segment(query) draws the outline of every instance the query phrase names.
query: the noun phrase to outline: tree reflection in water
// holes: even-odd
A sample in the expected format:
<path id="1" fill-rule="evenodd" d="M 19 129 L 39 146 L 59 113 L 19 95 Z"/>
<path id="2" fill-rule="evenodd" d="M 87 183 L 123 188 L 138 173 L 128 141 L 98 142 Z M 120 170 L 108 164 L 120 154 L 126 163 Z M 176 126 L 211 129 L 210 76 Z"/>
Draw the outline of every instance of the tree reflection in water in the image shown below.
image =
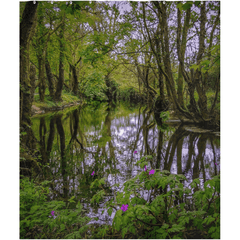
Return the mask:
<path id="1" fill-rule="evenodd" d="M 57 114 L 47 117 L 33 118 L 33 130 L 40 144 L 40 150 L 42 155 L 43 163 L 50 163 L 50 168 L 45 177 L 52 179 L 53 198 L 63 198 L 66 200 L 74 195 L 79 200 L 83 203 L 89 203 L 90 198 L 95 194 L 96 189 L 90 190 L 90 186 L 95 178 L 99 178 L 106 177 L 106 183 L 104 187 L 108 191 L 109 195 L 106 201 L 118 191 L 124 182 L 144 170 L 134 165 L 141 157 L 148 155 L 153 156 L 147 167 L 149 169 L 154 169 L 167 170 L 174 174 L 183 174 L 187 177 L 187 181 L 183 182 L 185 186 L 189 185 L 194 178 L 201 178 L 201 185 L 207 180 L 220 173 L 219 160 L 220 162 L 220 150 L 219 137 L 211 133 L 191 131 L 191 127 L 174 123 L 168 123 L 168 127 L 164 130 L 156 124 L 153 113 L 146 108 L 120 105 L 116 106 L 103 104 L 95 108 L 88 106 L 83 109 L 75 109 L 61 115 Z M 112 186 L 119 183 L 119 186 Z M 39 126 L 38 132 L 36 127 Z M 90 174 L 95 171 L 94 175 Z M 137 151 L 136 155 L 133 151 Z"/>

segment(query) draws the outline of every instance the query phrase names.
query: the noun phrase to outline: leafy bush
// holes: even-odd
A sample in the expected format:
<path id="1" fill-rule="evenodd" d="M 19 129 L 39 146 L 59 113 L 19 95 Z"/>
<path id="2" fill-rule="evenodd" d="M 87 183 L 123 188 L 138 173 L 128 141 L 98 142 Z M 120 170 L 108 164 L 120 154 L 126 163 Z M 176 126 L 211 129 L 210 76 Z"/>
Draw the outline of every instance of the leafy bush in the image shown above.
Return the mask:
<path id="1" fill-rule="evenodd" d="M 82 238 L 82 234 L 86 231 L 88 227 L 87 223 L 89 222 L 90 218 L 82 216 L 83 209 L 79 201 L 76 205 L 76 209 L 69 209 L 70 203 L 75 203 L 74 198 L 69 199 L 67 204 L 62 201 L 48 201 L 47 196 L 49 192 L 49 188 L 47 186 L 50 181 L 45 181 L 38 185 L 35 184 L 27 178 L 20 179 L 20 235 L 21 239 L 28 238 Z"/>
<path id="2" fill-rule="evenodd" d="M 104 227 L 98 232 L 96 237 L 103 238 L 108 236 L 116 238 L 116 234 L 123 238 L 156 238 L 160 239 L 173 238 L 220 238 L 220 176 L 216 176 L 212 179 L 205 182 L 201 190 L 200 180 L 196 179 L 191 183 L 189 188 L 184 186 L 183 183 L 186 179 L 184 175 L 174 175 L 167 171 L 153 170 L 149 171 L 147 170 L 142 172 L 133 178 L 125 182 L 123 192 L 118 192 L 115 200 L 113 199 L 107 202 L 105 206 L 108 210 L 109 215 L 111 215 L 114 207 L 117 210 L 111 227 Z M 91 200 L 98 203 L 104 196 L 104 190 L 100 190 Z M 148 164 L 148 160 L 152 157 L 146 156 L 136 163 L 142 168 Z M 95 180 L 92 186 L 100 186 L 103 184 L 103 180 Z M 128 206 L 126 211 L 119 209 L 123 204 Z M 143 197 L 145 191 L 148 195 L 147 199 Z"/>
<path id="3" fill-rule="evenodd" d="M 103 75 L 95 71 L 94 72 L 82 80 L 80 84 L 80 92 L 84 94 L 91 102 L 92 100 L 99 101 L 104 101 L 108 99 L 104 93 L 106 89 L 106 87 Z"/>

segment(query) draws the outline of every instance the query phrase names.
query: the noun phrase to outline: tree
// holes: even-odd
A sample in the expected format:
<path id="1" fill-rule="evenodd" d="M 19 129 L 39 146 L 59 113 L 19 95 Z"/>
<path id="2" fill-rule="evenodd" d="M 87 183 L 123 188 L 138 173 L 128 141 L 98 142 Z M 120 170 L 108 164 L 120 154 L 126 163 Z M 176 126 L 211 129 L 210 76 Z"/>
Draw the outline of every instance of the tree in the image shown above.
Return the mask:
<path id="1" fill-rule="evenodd" d="M 32 172 L 23 170 L 23 168 L 26 169 L 30 168 L 32 164 L 32 156 L 35 150 L 36 145 L 36 141 L 35 137 L 31 128 L 32 123 L 30 118 L 31 114 L 32 97 L 31 90 L 31 84 L 30 77 L 35 80 L 35 69 L 31 67 L 31 71 L 29 75 L 30 68 L 29 63 L 29 47 L 31 39 L 35 29 L 36 23 L 36 14 L 38 3 L 35 4 L 31 1 L 26 3 L 22 16 L 20 24 L 20 133 L 26 133 L 21 138 L 21 147 L 22 151 L 20 153 L 21 158 L 23 158 L 26 160 L 20 162 L 20 174 L 28 174 Z"/>
<path id="2" fill-rule="evenodd" d="M 57 85 L 56 87 L 55 98 L 56 101 L 60 101 L 62 100 L 61 96 L 63 87 L 64 79 L 64 68 L 65 50 L 64 34 L 65 30 L 65 13 L 63 12 L 61 17 L 62 23 L 60 27 L 60 31 L 58 36 L 59 38 L 59 48 L 60 52 L 59 57 L 59 75 Z"/>
<path id="3" fill-rule="evenodd" d="M 169 28 L 169 22 L 168 20 L 170 16 L 174 19 L 174 13 L 176 17 L 175 3 L 165 3 L 154 1 L 150 5 L 146 3 L 142 3 L 142 17 L 149 41 L 151 45 L 151 49 L 157 61 L 157 66 L 159 70 L 165 77 L 167 89 L 169 90 L 170 94 L 168 94 L 180 116 L 191 119 L 195 122 L 200 122 L 206 124 L 212 124 L 214 120 L 214 116 L 211 115 L 207 108 L 207 101 L 206 90 L 207 76 L 206 72 L 210 62 L 208 54 L 208 60 L 205 60 L 207 55 L 205 53 L 207 49 L 205 41 L 207 36 L 206 25 L 211 20 L 207 19 L 206 11 L 206 2 L 204 2 L 199 6 L 200 2 L 196 2 L 194 6 L 192 2 L 188 2 L 184 4 L 180 2 L 177 6 L 177 29 L 175 26 L 177 38 L 172 38 L 169 29 L 174 29 L 174 26 Z M 161 35 L 159 38 L 161 39 L 162 51 L 157 50 L 156 43 L 158 43 L 158 38 L 156 38 L 156 34 L 152 34 L 147 20 L 152 23 L 151 16 L 152 13 L 157 17 Z M 189 51 L 192 67 L 185 63 L 186 48 L 190 41 L 195 35 L 199 35 L 199 42 L 197 47 L 198 51 L 192 52 Z M 178 93 L 175 88 L 175 80 L 173 76 L 173 68 L 175 61 L 171 54 L 170 49 L 174 49 L 175 40 L 177 43 L 177 56 L 179 61 L 178 72 Z M 190 109 L 185 109 L 183 102 L 183 88 L 182 75 L 186 83 L 189 95 L 190 95 Z M 219 11 L 218 14 L 214 16 L 215 20 L 214 25 L 209 27 L 212 29 L 210 36 L 212 40 L 214 31 L 219 20 Z M 200 24 L 196 23 L 196 15 L 198 16 L 197 10 L 191 15 L 191 7 L 200 10 Z M 191 22 L 191 28 L 195 28 L 197 34 L 188 36 Z M 181 27 L 182 12 L 186 11 L 183 30 Z M 164 67 L 160 62 L 159 56 L 162 55 Z M 196 102 L 195 95 L 196 93 L 198 97 Z M 218 9 L 218 3 L 214 5 Z M 151 25 L 156 27 L 156 23 Z M 211 39 L 209 46 L 211 49 Z M 207 4 L 209 7 L 212 3 Z M 196 62 L 194 59 L 196 55 Z"/>
<path id="4" fill-rule="evenodd" d="M 20 126 L 22 127 L 22 131 L 27 131 L 31 123 L 30 117 L 31 113 L 31 96 L 30 92 L 31 84 L 30 86 L 29 67 L 29 47 L 32 36 L 33 36 L 36 25 L 36 14 L 38 3 L 35 4 L 31 1 L 26 3 L 24 11 L 22 15 L 22 19 L 20 23 Z"/>

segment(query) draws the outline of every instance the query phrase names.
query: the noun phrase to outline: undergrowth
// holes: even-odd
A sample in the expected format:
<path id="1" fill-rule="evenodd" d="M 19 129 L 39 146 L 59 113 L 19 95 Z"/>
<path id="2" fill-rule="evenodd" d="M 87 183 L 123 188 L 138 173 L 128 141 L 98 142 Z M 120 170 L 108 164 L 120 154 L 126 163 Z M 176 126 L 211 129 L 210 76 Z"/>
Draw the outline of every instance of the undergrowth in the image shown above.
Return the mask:
<path id="1" fill-rule="evenodd" d="M 148 162 L 153 158 L 150 156 L 145 156 L 138 161 L 136 165 L 142 167 L 143 171 L 131 179 L 124 183 L 122 188 L 116 193 L 115 197 L 104 203 L 110 217 L 115 210 L 115 214 L 112 225 L 104 225 L 96 227 L 87 224 L 91 219 L 85 216 L 82 205 L 73 197 L 66 202 L 53 200 L 49 199 L 49 186 L 50 181 L 45 181 L 39 184 L 34 183 L 27 178 L 20 179 L 20 238 L 53 238 L 57 239 L 62 238 L 80 239 L 81 238 L 120 238 L 166 239 L 175 238 L 183 239 L 202 238 L 220 239 L 220 175 L 214 177 L 204 183 L 198 179 L 194 179 L 189 185 L 184 175 L 171 174 L 167 170 L 161 171 L 158 169 L 147 169 Z M 104 202 L 104 198 L 109 196 L 107 190 L 103 187 L 105 183 L 105 178 L 100 179 L 95 179 L 92 183 L 90 189 L 99 189 L 90 201 L 91 205 L 97 206 Z"/>
<path id="2" fill-rule="evenodd" d="M 106 203 L 105 207 L 110 216 L 114 208 L 116 211 L 112 226 L 103 226 L 96 234 L 95 238 L 139 238 L 148 239 L 187 238 L 207 238 L 220 239 L 220 176 L 216 176 L 212 179 L 207 181 L 201 186 L 199 178 L 194 180 L 189 187 L 184 187 L 183 182 L 187 180 L 184 175 L 174 175 L 167 171 L 153 170 L 150 171 L 146 170 L 124 183 L 122 192 L 118 192 L 115 200 L 113 199 Z M 96 204 L 100 202 L 106 194 L 103 188 L 98 193 L 93 196 L 91 202 Z M 147 158 L 143 158 L 136 163 L 142 167 L 148 165 Z M 104 183 L 104 179 L 94 181 L 91 187 L 100 186 Z M 127 206 L 127 210 L 123 211 L 120 207 Z M 144 192 L 148 194 L 148 198 L 144 197 Z"/>

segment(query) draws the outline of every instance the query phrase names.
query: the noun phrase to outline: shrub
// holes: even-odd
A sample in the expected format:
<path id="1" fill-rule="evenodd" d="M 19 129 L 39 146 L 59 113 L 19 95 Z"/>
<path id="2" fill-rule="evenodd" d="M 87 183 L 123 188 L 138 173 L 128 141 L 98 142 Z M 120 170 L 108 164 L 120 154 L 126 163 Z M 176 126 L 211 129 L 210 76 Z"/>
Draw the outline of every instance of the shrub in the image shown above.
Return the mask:
<path id="1" fill-rule="evenodd" d="M 104 227 L 98 232 L 96 237 L 102 238 L 113 235 L 115 239 L 117 234 L 121 238 L 156 238 L 160 239 L 173 238 L 220 238 L 220 176 L 216 176 L 212 179 L 205 182 L 202 188 L 199 179 L 194 179 L 189 188 L 184 186 L 183 183 L 186 179 L 184 175 L 174 175 L 167 171 L 154 170 L 148 171 L 142 172 L 133 178 L 125 182 L 123 192 L 118 192 L 115 201 L 113 199 L 107 202 L 105 206 L 108 210 L 109 215 L 111 215 L 114 207 L 117 210 L 111 227 Z M 93 202 L 99 202 L 104 196 L 104 190 L 100 190 L 92 199 Z M 142 168 L 148 164 L 148 160 L 152 156 L 147 156 L 136 162 Z M 119 209 L 123 205 L 128 207 L 126 211 Z M 147 199 L 143 197 L 145 191 L 148 195 Z M 96 179 L 94 186 L 101 185 L 101 182 L 96 183 Z"/>
<path id="2" fill-rule="evenodd" d="M 87 98 L 91 101 L 93 100 L 98 101 L 104 101 L 108 99 L 104 93 L 106 89 L 106 86 L 105 81 L 103 75 L 95 71 L 93 73 L 82 80 L 80 84 L 80 92 Z"/>
<path id="3" fill-rule="evenodd" d="M 45 181 L 38 185 L 35 184 L 27 178 L 20 179 L 20 239 L 29 238 L 82 238 L 82 234 L 88 229 L 88 225 L 85 225 L 89 222 L 90 218 L 82 216 L 83 209 L 80 203 L 76 203 L 76 209 L 69 209 L 70 203 L 75 203 L 74 198 L 69 199 L 67 205 L 65 202 L 52 200 L 53 201 L 48 201 L 47 196 L 49 192 L 49 188 L 47 186 L 50 181 Z"/>

